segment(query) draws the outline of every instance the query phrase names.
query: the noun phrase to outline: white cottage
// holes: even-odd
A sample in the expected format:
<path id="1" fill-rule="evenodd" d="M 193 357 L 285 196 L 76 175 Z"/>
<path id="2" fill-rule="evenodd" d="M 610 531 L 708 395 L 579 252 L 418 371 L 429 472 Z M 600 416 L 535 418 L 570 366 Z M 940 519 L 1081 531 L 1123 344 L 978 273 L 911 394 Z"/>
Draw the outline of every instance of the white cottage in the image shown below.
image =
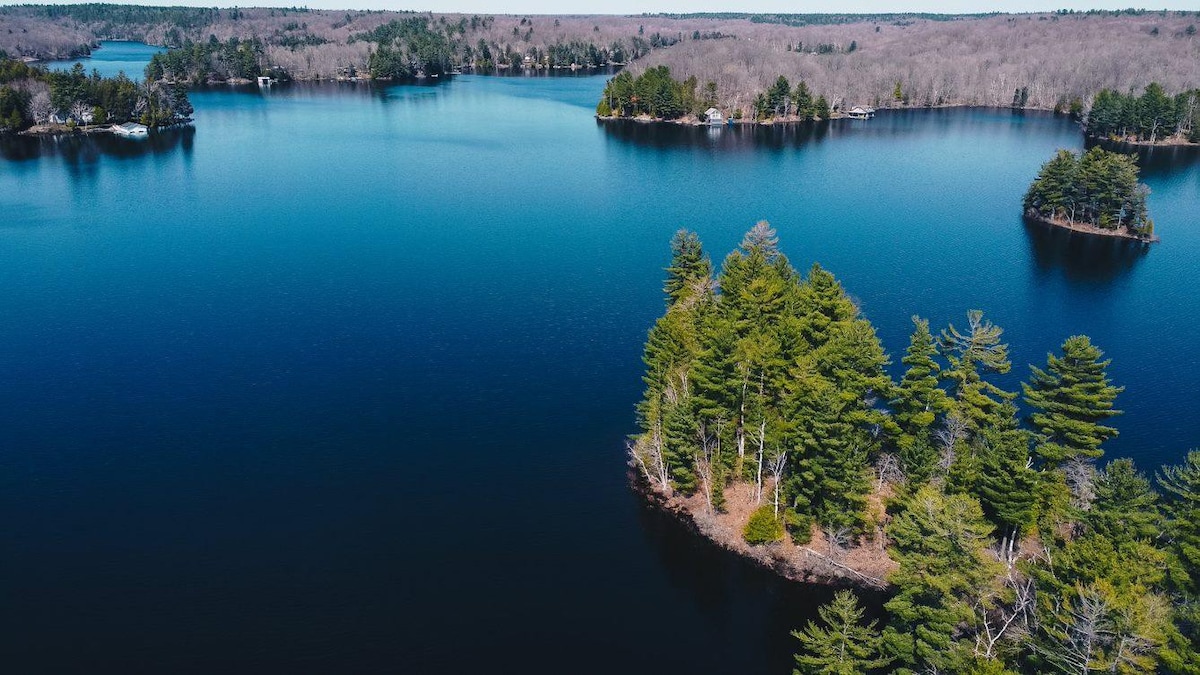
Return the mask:
<path id="1" fill-rule="evenodd" d="M 725 117 L 722 112 L 714 107 L 705 111 L 705 117 L 708 124 L 715 126 L 723 125 L 725 122 Z"/>
<path id="2" fill-rule="evenodd" d="M 848 111 L 847 115 L 853 119 L 868 119 L 874 116 L 875 110 L 868 106 L 856 106 Z"/>
<path id="3" fill-rule="evenodd" d="M 127 122 L 122 124 L 113 126 L 112 131 L 119 135 L 132 137 L 145 136 L 148 134 L 148 127 L 144 125 L 132 122 Z"/>

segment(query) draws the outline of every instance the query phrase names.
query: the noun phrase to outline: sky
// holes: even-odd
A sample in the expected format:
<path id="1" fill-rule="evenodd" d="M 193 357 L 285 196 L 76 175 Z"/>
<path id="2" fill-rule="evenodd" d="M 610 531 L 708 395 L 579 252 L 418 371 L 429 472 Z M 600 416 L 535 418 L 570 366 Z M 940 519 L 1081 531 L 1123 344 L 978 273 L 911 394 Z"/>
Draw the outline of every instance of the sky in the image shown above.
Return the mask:
<path id="1" fill-rule="evenodd" d="M 1015 12 L 1047 11 L 1057 9 L 1120 9 L 1132 6 L 1162 9 L 1200 11 L 1200 0 L 1154 0 L 1149 5 L 1132 0 L 969 0 L 812 0 L 801 2 L 794 0 L 603 0 L 398 0 L 217 0 L 112 0 L 123 4 L 217 6 L 305 6 L 324 9 L 407 9 L 423 11 L 500 14 L 634 14 L 646 12 L 741 12 L 822 13 L 930 12 L 943 13 Z M 4 0 L 0 0 L 0 4 L 17 4 Z M 26 0 L 33 2 L 45 2 L 49 0 Z"/>

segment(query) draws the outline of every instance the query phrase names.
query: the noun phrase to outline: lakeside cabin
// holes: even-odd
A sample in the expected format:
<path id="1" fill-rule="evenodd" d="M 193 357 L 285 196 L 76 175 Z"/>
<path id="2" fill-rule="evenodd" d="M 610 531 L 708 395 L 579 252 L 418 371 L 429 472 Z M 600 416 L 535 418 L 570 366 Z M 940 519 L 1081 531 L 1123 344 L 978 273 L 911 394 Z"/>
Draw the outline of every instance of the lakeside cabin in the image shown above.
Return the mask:
<path id="1" fill-rule="evenodd" d="M 869 119 L 874 117 L 875 109 L 868 106 L 856 106 L 847 112 L 848 117 L 852 119 Z"/>
<path id="2" fill-rule="evenodd" d="M 131 137 L 139 137 L 148 135 L 148 127 L 144 125 L 132 122 L 128 122 L 118 125 L 114 125 L 111 129 L 115 134 Z"/>
<path id="3" fill-rule="evenodd" d="M 257 83 L 259 87 L 267 87 L 276 83 L 278 81 L 268 76 L 261 76 L 261 75 L 257 77 Z"/>
<path id="4" fill-rule="evenodd" d="M 715 108 L 710 108 L 704 112 L 707 124 L 711 126 L 720 126 L 726 123 L 725 117 L 721 111 Z"/>

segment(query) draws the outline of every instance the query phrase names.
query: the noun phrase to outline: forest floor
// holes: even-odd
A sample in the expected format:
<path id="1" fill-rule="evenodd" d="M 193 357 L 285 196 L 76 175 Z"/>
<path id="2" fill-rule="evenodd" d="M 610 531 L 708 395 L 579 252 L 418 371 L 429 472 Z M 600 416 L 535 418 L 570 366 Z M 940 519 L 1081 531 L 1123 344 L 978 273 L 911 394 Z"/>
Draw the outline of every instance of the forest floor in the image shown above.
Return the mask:
<path id="1" fill-rule="evenodd" d="M 725 489 L 725 511 L 711 513 L 702 494 L 690 496 L 675 494 L 669 495 L 650 486 L 641 475 L 635 474 L 632 479 L 637 489 L 653 503 L 673 514 L 692 527 L 697 533 L 723 548 L 750 559 L 788 579 L 801 582 L 883 589 L 889 587 L 885 577 L 897 566 L 885 552 L 882 535 L 878 532 L 872 537 L 864 537 L 844 550 L 832 549 L 823 532 L 814 526 L 812 541 L 807 544 L 796 544 L 788 537 L 770 544 L 752 546 L 743 539 L 743 530 L 751 515 L 761 504 L 755 499 L 755 486 L 748 483 L 735 483 Z M 882 522 L 884 493 L 872 493 L 869 508 L 876 522 Z M 763 494 L 763 503 L 768 503 L 769 495 Z"/>

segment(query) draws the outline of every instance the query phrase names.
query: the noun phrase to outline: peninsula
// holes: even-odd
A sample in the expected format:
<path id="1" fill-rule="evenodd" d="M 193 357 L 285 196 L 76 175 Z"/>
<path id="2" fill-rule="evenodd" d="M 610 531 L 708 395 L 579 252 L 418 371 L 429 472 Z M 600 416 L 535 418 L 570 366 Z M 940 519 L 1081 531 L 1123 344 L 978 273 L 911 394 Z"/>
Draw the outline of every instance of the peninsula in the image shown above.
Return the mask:
<path id="1" fill-rule="evenodd" d="M 1068 673 L 1083 653 L 1091 669 L 1118 672 L 1188 672 L 1200 662 L 1196 605 L 1189 595 L 1200 580 L 1200 451 L 1159 473 L 1158 488 L 1126 458 L 1100 465 L 1122 388 L 1110 382 L 1105 355 L 1085 336 L 1071 336 L 1013 392 L 1000 384 L 1012 368 L 1002 330 L 977 311 L 936 333 L 917 316 L 898 383 L 886 371 L 890 361 L 873 327 L 830 272 L 815 264 L 803 277 L 791 266 L 768 223 L 759 222 L 715 273 L 696 235 L 682 230 L 675 236 L 665 284 L 667 312 L 650 329 L 644 353 L 646 391 L 636 410 L 640 431 L 628 445 L 634 480 L 646 496 L 694 525 L 698 533 L 790 577 L 888 589 L 885 625 L 866 624 L 853 596 L 841 595 L 798 635 L 797 673 L 877 672 Z M 828 646 L 855 635 L 853 651 Z M 1096 627 L 1081 643 L 1081 621 Z"/>

